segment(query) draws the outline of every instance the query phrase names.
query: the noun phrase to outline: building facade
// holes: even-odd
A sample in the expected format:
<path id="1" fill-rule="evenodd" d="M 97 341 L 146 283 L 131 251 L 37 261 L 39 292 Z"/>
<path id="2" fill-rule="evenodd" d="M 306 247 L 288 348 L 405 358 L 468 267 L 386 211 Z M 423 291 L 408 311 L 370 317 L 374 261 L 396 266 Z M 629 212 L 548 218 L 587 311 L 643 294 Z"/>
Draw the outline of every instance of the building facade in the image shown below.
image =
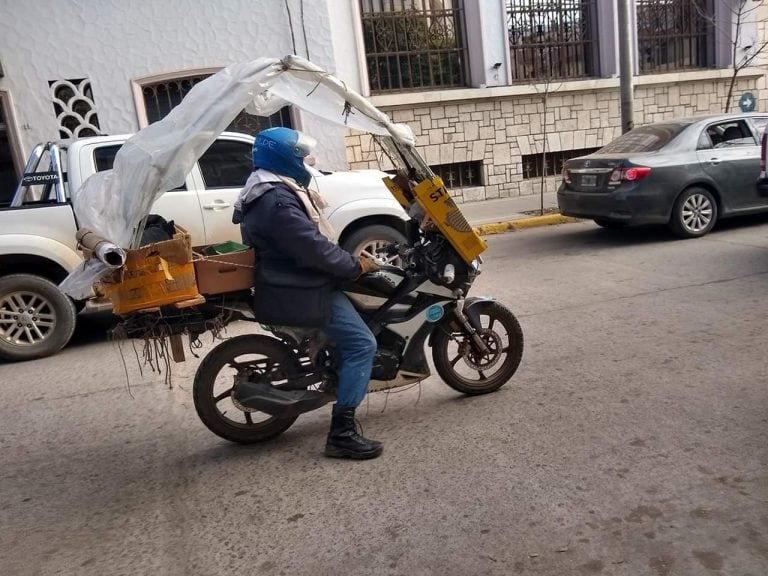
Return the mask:
<path id="1" fill-rule="evenodd" d="M 93 135 L 132 133 L 165 115 L 197 81 L 232 63 L 296 53 L 344 76 L 358 76 L 357 58 L 353 55 L 337 63 L 337 54 L 349 54 L 344 32 L 337 34 L 334 29 L 352 22 L 352 5 L 349 1 L 265 0 L 176 0 L 164 2 L 153 0 L 0 0 L 0 203 L 9 196 L 21 172 L 27 155 L 38 142 Z M 262 127 L 276 124 L 293 126 L 311 132 L 319 140 L 318 159 L 324 166 L 337 169 L 347 167 L 343 130 L 296 110 L 287 109 L 267 121 L 241 114 L 231 128 L 252 133 Z"/>
<path id="2" fill-rule="evenodd" d="M 362 0 L 358 5 L 360 46 L 366 57 L 362 85 L 368 88 L 372 101 L 398 121 L 407 122 L 416 133 L 420 151 L 461 201 L 471 201 L 537 193 L 542 189 L 556 190 L 563 161 L 598 149 L 621 133 L 619 99 L 618 24 L 616 0 L 407 0 L 394 1 Z M 723 113 L 735 63 L 740 66 L 755 56 L 740 72 L 732 90 L 732 109 L 738 111 L 738 97 L 749 92 L 757 98 L 757 110 L 767 110 L 765 54 L 753 54 L 767 39 L 765 25 L 768 8 L 743 0 L 633 0 L 632 5 L 632 43 L 635 48 L 635 124 L 641 124 L 686 116 Z M 353 168 L 388 167 L 368 136 L 351 134 L 347 139 L 347 159 Z"/>
<path id="3" fill-rule="evenodd" d="M 469 201 L 538 193 L 543 175 L 546 188 L 554 190 L 563 161 L 603 146 L 620 133 L 617 0 L 243 0 L 175 0 L 167 3 L 150 0 L 0 0 L 0 201 L 9 194 L 22 169 L 24 159 L 37 142 L 99 134 L 131 133 L 164 116 L 196 83 L 226 65 L 263 56 L 278 58 L 294 52 L 329 70 L 415 132 L 419 151 L 460 200 Z M 683 116 L 723 112 L 735 64 L 743 64 L 766 39 L 767 9 L 748 0 L 632 0 L 632 42 L 635 47 L 635 122 L 639 124 Z M 386 159 L 369 136 L 351 133 L 297 110 L 285 109 L 269 120 L 240 114 L 231 128 L 252 133 L 268 125 L 288 125 L 307 131 L 318 139 L 318 165 L 329 168 L 390 168 Z M 733 90 L 734 103 L 747 91 L 756 97 L 758 111 L 768 107 L 765 72 L 768 54 L 756 57 L 741 70 Z"/>

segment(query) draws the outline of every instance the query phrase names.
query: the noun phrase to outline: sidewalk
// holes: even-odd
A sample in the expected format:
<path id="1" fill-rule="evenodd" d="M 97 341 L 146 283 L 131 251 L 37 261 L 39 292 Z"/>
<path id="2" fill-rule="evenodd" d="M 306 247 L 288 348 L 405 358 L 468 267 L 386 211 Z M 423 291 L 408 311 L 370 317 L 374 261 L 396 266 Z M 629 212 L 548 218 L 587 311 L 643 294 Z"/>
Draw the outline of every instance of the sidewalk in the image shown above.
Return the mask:
<path id="1" fill-rule="evenodd" d="M 541 207 L 541 194 L 489 200 L 459 204 L 460 209 L 470 224 L 476 226 L 521 219 L 539 215 L 538 211 Z M 552 208 L 557 208 L 556 193 L 545 193 L 543 201 L 545 211 Z M 536 214 L 529 213 L 537 210 Z"/>
<path id="2" fill-rule="evenodd" d="M 539 194 L 517 197 L 489 200 L 459 204 L 460 209 L 468 221 L 481 235 L 502 233 L 511 230 L 540 226 L 565 223 L 575 221 L 575 219 L 562 216 L 556 211 L 557 207 L 556 193 L 544 193 L 543 204 L 545 215 L 540 215 L 543 200 Z"/>

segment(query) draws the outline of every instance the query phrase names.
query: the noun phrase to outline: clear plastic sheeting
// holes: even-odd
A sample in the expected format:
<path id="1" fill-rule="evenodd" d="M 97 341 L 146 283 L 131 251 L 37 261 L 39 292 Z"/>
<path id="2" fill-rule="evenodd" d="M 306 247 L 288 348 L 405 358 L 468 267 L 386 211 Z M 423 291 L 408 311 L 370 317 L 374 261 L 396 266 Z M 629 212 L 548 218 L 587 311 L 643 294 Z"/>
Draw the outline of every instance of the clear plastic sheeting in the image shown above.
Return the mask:
<path id="1" fill-rule="evenodd" d="M 366 99 L 357 93 L 348 89 L 344 82 L 304 59 L 296 56 L 288 56 L 283 62 L 288 72 L 276 79 L 269 93 L 279 97 L 283 100 L 317 116 L 352 129 L 379 135 L 388 135 L 407 145 L 415 146 L 415 138 L 409 126 L 404 124 L 393 124 L 387 115 L 379 110 Z"/>
<path id="2" fill-rule="evenodd" d="M 310 62 L 297 56 L 289 56 L 282 60 L 264 58 L 229 66 L 195 86 L 178 106 L 163 119 L 143 129 L 127 141 L 116 155 L 113 169 L 95 174 L 86 180 L 80 189 L 73 194 L 73 206 L 78 223 L 110 242 L 124 248 L 135 248 L 142 224 L 159 195 L 182 184 L 197 160 L 243 108 L 255 115 L 268 116 L 289 103 L 333 123 L 373 134 L 390 136 L 401 144 L 413 146 L 416 141 L 408 125 L 394 125 L 387 116 L 354 91 L 348 90 L 343 82 Z M 92 284 L 112 270 L 106 263 L 92 259 L 75 270 L 61 285 L 62 290 L 74 298 L 82 299 L 90 296 Z"/>

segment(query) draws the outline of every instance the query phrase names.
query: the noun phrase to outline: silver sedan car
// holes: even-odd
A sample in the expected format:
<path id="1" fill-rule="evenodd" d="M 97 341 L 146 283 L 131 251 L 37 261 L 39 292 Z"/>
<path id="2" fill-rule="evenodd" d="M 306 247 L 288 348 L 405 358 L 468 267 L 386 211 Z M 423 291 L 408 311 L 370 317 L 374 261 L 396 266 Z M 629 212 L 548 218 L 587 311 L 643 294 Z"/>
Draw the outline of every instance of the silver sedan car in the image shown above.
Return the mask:
<path id="1" fill-rule="evenodd" d="M 702 236 L 710 231 L 719 218 L 768 211 L 768 198 L 758 193 L 756 182 L 760 174 L 761 138 L 768 124 L 768 114 L 752 113 L 678 119 L 639 127 L 623 135 L 595 153 L 567 161 L 563 170 L 563 181 L 558 191 L 558 202 L 561 214 L 592 219 L 601 226 L 612 227 L 640 224 L 667 224 L 676 235 L 687 238 Z"/>

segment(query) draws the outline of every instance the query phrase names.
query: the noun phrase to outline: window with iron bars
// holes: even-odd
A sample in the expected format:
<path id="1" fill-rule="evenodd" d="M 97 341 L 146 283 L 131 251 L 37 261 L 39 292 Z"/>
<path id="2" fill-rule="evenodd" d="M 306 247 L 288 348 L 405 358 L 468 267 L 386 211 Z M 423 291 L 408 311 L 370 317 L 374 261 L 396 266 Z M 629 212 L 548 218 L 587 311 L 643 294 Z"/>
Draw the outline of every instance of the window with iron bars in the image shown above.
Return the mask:
<path id="1" fill-rule="evenodd" d="M 591 154 L 601 149 L 597 147 L 595 148 L 590 148 L 548 152 L 546 158 L 546 171 L 545 176 L 559 176 L 562 172 L 565 162 L 571 159 Z M 522 155 L 523 179 L 527 179 L 540 178 L 544 172 L 543 154 L 541 153 Z"/>
<path id="2" fill-rule="evenodd" d="M 142 90 L 144 105 L 148 122 L 151 124 L 165 117 L 174 107 L 178 105 L 194 86 L 212 74 L 200 74 L 202 75 L 189 76 L 143 85 Z M 286 106 L 274 114 L 268 117 L 255 116 L 242 111 L 238 114 L 226 130 L 236 132 L 246 133 L 252 135 L 264 129 L 278 126 L 292 127 L 291 117 L 289 107 Z"/>
<path id="3" fill-rule="evenodd" d="M 442 179 L 447 188 L 462 188 L 479 186 L 483 186 L 483 165 L 482 161 L 470 161 L 431 166 L 430 167 L 433 172 Z"/>
<path id="4" fill-rule="evenodd" d="M 636 0 L 639 67 L 640 73 L 655 73 L 687 69 L 707 68 L 714 65 L 714 0 Z"/>
<path id="5" fill-rule="evenodd" d="M 447 188 L 451 189 L 483 186 L 483 161 L 470 161 L 438 165 L 431 165 L 430 168 L 434 174 L 440 177 Z M 392 170 L 385 171 L 392 175 L 396 175 L 398 171 Z"/>
<path id="6" fill-rule="evenodd" d="M 596 0 L 505 0 L 512 76 L 513 81 L 522 81 L 594 77 L 599 75 L 596 19 L 597 15 Z"/>
<path id="7" fill-rule="evenodd" d="M 372 93 L 466 86 L 467 71 L 463 0 L 360 0 L 362 26 L 370 88 Z"/>

